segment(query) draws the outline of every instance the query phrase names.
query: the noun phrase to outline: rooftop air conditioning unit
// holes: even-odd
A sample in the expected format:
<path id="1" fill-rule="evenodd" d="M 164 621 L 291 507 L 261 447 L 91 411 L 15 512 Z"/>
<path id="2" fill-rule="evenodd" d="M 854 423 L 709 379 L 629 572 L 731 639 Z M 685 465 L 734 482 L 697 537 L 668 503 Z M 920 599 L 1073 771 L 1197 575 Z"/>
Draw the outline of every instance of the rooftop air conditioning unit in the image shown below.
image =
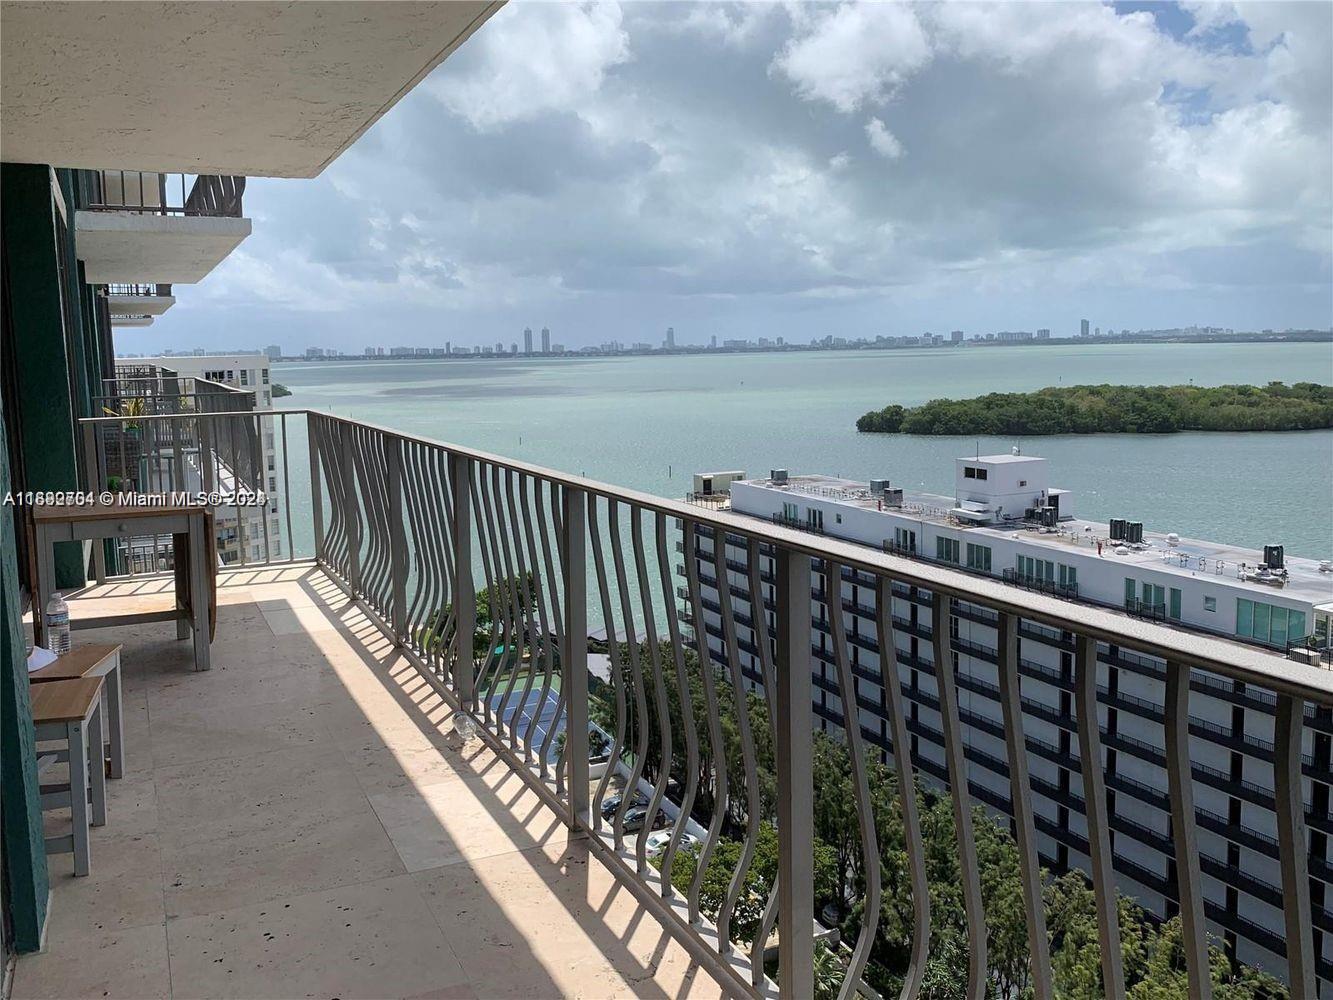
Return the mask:
<path id="1" fill-rule="evenodd" d="M 902 488 L 886 488 L 884 492 L 884 501 L 887 506 L 892 507 L 902 507 L 903 503 L 904 493 Z"/>
<path id="2" fill-rule="evenodd" d="M 772 469 L 770 475 L 770 480 L 775 485 L 786 485 L 788 482 L 788 471 L 785 469 Z"/>
<path id="3" fill-rule="evenodd" d="M 1110 529 L 1110 541 L 1121 541 L 1126 539 L 1126 519 L 1112 518 L 1109 525 Z"/>
<path id="4" fill-rule="evenodd" d="M 1126 525 L 1126 531 L 1125 540 L 1133 544 L 1141 544 L 1143 541 L 1143 522 L 1128 522 Z"/>
<path id="5" fill-rule="evenodd" d="M 869 490 L 872 495 L 877 495 L 887 493 L 890 488 L 890 481 L 887 479 L 873 479 L 869 481 Z"/>
<path id="6" fill-rule="evenodd" d="M 1263 549 L 1263 565 L 1269 569 L 1278 570 L 1282 569 L 1284 565 L 1284 546 L 1280 545 L 1265 545 Z"/>

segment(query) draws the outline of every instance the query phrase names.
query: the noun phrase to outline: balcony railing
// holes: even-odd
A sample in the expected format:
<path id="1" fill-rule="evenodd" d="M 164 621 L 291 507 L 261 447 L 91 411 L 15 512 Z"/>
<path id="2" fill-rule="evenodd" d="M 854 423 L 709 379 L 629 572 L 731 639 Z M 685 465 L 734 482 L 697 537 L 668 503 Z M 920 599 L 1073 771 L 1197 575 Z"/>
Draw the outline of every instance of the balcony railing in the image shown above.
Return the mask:
<path id="1" fill-rule="evenodd" d="M 90 211 L 132 212 L 137 214 L 239 218 L 243 215 L 242 200 L 246 182 L 246 177 L 225 175 L 196 175 L 191 185 L 189 175 L 127 170 L 102 170 L 96 175 L 99 181 L 93 202 L 83 207 Z"/>
<path id="2" fill-rule="evenodd" d="M 895 809 L 906 864 L 905 885 L 890 891 L 880 856 L 884 831 L 868 764 L 879 752 L 861 726 L 845 727 L 862 918 L 842 955 L 844 999 L 858 989 L 876 947 L 886 891 L 911 895 L 911 944 L 900 971 L 905 997 L 921 992 L 933 932 L 924 835 L 915 789 L 927 779 L 951 801 L 966 945 L 964 976 L 970 996 L 988 993 L 987 924 L 972 806 L 987 797 L 964 777 L 979 748 L 964 745 L 965 708 L 948 627 L 955 602 L 993 618 L 995 671 L 1034 996 L 1054 992 L 1036 833 L 1051 826 L 1033 810 L 1018 647 L 1020 627 L 1039 627 L 1072 642 L 1078 790 L 1086 812 L 1086 839 L 1104 993 L 1125 996 L 1115 871 L 1103 746 L 1096 705 L 1110 667 L 1096 658 L 1099 641 L 1166 663 L 1162 739 L 1155 747 L 1166 772 L 1172 878 L 1164 886 L 1180 909 L 1182 958 L 1192 996 L 1210 992 L 1207 918 L 1193 794 L 1200 766 L 1190 758 L 1191 678 L 1198 671 L 1265 692 L 1274 700 L 1271 788 L 1264 799 L 1276 833 L 1283 928 L 1273 938 L 1284 949 L 1292 995 L 1312 996 L 1329 971 L 1315 956 L 1301 751 L 1306 706 L 1333 707 L 1333 673 L 1261 650 L 1007 585 L 996 580 L 755 519 L 619 488 L 504 458 L 308 410 L 269 414 L 179 414 L 142 419 L 156 469 L 202 456 L 202 469 L 243 466 L 229 429 L 248 422 L 239 450 L 255 449 L 267 420 L 276 422 L 288 545 L 266 562 L 312 556 L 445 697 L 472 714 L 486 739 L 726 989 L 741 995 L 814 996 L 816 923 L 812 671 L 829 697 L 822 719 L 857 719 L 856 668 L 845 606 L 847 573 L 872 582 L 857 603 L 875 609 L 874 636 L 883 675 L 897 674 L 902 621 L 891 613 L 894 588 L 928 594 L 930 628 L 910 666 L 931 675 L 944 752 L 942 764 L 903 752 L 914 740 L 901 685 L 884 686 Z M 775 588 L 769 641 L 747 642 L 730 585 L 708 596 L 718 627 L 682 629 L 706 619 L 699 561 L 672 564 L 677 539 L 690 554 L 703 543 L 751 596 Z M 814 572 L 844 584 L 815 597 L 828 645 L 814 652 L 811 580 Z M 590 626 L 605 630 L 609 673 L 603 682 L 588 673 Z M 718 897 L 703 891 L 709 864 L 725 857 L 731 873 Z M 761 843 L 777 838 L 775 877 L 755 879 Z M 629 794 L 604 811 L 615 775 L 645 799 L 640 813 Z M 110 419 L 89 421 L 90 479 L 102 475 L 96 428 Z M 760 692 L 747 698 L 741 648 L 754 657 Z M 593 722 L 609 737 L 609 746 L 590 747 Z M 707 644 L 710 630 L 720 636 L 722 663 Z M 666 837 L 649 844 L 658 811 Z M 307 533 L 293 539 L 293 509 Z M 764 963 L 775 930 L 777 962 Z"/>

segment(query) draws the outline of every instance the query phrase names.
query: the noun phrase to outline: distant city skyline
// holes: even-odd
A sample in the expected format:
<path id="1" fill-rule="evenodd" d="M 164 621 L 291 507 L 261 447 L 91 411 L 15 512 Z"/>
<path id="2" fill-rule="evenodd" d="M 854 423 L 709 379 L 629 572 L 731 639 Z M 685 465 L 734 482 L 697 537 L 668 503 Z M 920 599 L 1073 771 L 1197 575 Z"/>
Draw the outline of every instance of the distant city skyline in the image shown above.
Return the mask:
<path id="1" fill-rule="evenodd" d="M 1203 326 L 1258 330 L 1333 326 L 1333 104 L 1333 6 L 1327 4 L 1195 5 L 997 5 L 977 19 L 966 5 L 802 5 L 510 4 L 314 182 L 250 178 L 244 195 L 256 232 L 202 284 L 177 287 L 178 305 L 151 328 L 117 331 L 118 349 L 146 354 L 193 344 L 222 349 L 243 329 L 257 341 L 361 352 L 366 345 L 520 345 L 544 326 L 569 349 L 613 341 L 661 345 L 669 325 L 680 344 L 741 339 L 1050 329 L 1052 338 L 1077 334 L 1082 319 L 1104 329 Z"/>

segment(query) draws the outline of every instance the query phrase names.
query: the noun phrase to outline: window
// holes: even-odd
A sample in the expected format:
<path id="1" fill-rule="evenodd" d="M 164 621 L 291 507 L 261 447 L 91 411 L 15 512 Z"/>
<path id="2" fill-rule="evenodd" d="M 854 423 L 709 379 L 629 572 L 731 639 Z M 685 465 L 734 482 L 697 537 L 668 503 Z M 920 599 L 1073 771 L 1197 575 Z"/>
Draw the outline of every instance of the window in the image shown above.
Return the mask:
<path id="1" fill-rule="evenodd" d="M 248 386 L 249 382 L 249 370 L 240 370 L 240 382 L 241 386 Z"/>
<path id="2" fill-rule="evenodd" d="M 1284 648 L 1290 641 L 1305 637 L 1305 612 L 1238 598 L 1236 634 Z"/>
<path id="3" fill-rule="evenodd" d="M 1206 612 L 1216 612 L 1217 608 L 1217 602 L 1215 597 L 1209 596 L 1205 596 L 1203 599 L 1203 610 Z"/>
<path id="4" fill-rule="evenodd" d="M 1127 607 L 1132 607 L 1136 599 L 1136 586 L 1135 581 L 1131 578 L 1124 578 L 1124 600 Z"/>
<path id="5" fill-rule="evenodd" d="M 818 531 L 823 531 L 823 514 L 822 510 L 812 508 L 807 511 L 807 525 L 812 529 Z"/>
<path id="6" fill-rule="evenodd" d="M 203 376 L 205 380 L 219 382 L 224 381 L 226 373 L 221 370 L 206 370 Z"/>
<path id="7" fill-rule="evenodd" d="M 1178 620 L 1181 618 L 1181 609 L 1182 595 L 1180 590 L 1176 588 L 1170 588 L 1169 593 L 1169 600 L 1168 613 L 1170 618 Z"/>
<path id="8" fill-rule="evenodd" d="M 795 503 L 785 502 L 783 504 L 782 516 L 785 521 L 796 521 L 798 518 L 798 510 Z"/>
<path id="9" fill-rule="evenodd" d="M 1029 580 L 1053 582 L 1055 578 L 1055 565 L 1052 561 L 1039 559 L 1018 554 L 1016 566 L 1019 576 Z"/>
<path id="10" fill-rule="evenodd" d="M 1025 480 L 1018 480 L 1018 488 L 1027 487 L 1027 481 Z"/>
<path id="11" fill-rule="evenodd" d="M 916 534 L 914 530 L 902 528 L 895 528 L 895 532 L 894 537 L 895 545 L 898 549 L 912 552 L 916 552 Z"/>
<path id="12" fill-rule="evenodd" d="M 270 370 L 266 368 L 261 370 L 261 379 L 263 385 L 270 385 Z"/>
<path id="13" fill-rule="evenodd" d="M 1077 570 L 1075 566 L 1059 564 L 1058 568 L 1059 574 L 1059 582 L 1061 586 L 1071 588 L 1077 587 Z"/>
<path id="14" fill-rule="evenodd" d="M 967 563 L 968 568 L 990 574 L 992 566 L 992 552 L 990 547 L 972 543 L 967 543 L 966 548 Z"/>
<path id="15" fill-rule="evenodd" d="M 959 556 L 960 546 L 958 540 L 945 537 L 937 537 L 936 556 L 939 560 L 955 563 L 959 562 Z"/>
<path id="16" fill-rule="evenodd" d="M 987 480 L 987 470 L 983 468 L 973 467 L 964 467 L 964 477 L 970 479 L 983 480 Z"/>
<path id="17" fill-rule="evenodd" d="M 840 512 L 835 514 L 836 523 L 842 524 L 842 516 Z"/>

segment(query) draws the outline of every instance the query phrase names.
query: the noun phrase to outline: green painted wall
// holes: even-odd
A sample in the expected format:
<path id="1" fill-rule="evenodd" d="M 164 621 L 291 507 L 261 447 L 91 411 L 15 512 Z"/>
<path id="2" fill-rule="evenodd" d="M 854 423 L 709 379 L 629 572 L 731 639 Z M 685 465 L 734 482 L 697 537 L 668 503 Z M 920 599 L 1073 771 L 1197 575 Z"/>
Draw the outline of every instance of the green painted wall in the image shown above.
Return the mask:
<path id="1" fill-rule="evenodd" d="M 20 613 L 13 508 L 0 504 L 0 807 L 7 869 L 6 877 L 15 947 L 18 951 L 33 951 L 40 946 L 48 899 L 48 877 L 36 765 L 35 743 L 28 689 L 25 640 Z M 0 422 L 0 495 L 9 489 L 9 456 Z"/>
<path id="2" fill-rule="evenodd" d="M 80 487 L 78 451 L 75 439 L 75 417 L 86 413 L 88 372 L 83 349 L 83 312 L 72 239 L 73 205 L 70 171 L 59 171 L 70 225 L 66 257 L 68 279 L 66 290 L 74 332 L 71 351 L 64 334 L 55 223 L 57 212 L 51 186 L 52 171 L 45 165 L 0 164 L 0 231 L 5 242 L 10 271 L 11 309 L 14 327 L 14 355 L 19 374 L 16 406 L 24 448 L 27 488 L 34 490 L 74 490 Z M 64 543 L 55 547 L 57 584 L 68 589 L 85 584 L 81 544 Z M 69 372 L 76 372 L 73 390 Z"/>

